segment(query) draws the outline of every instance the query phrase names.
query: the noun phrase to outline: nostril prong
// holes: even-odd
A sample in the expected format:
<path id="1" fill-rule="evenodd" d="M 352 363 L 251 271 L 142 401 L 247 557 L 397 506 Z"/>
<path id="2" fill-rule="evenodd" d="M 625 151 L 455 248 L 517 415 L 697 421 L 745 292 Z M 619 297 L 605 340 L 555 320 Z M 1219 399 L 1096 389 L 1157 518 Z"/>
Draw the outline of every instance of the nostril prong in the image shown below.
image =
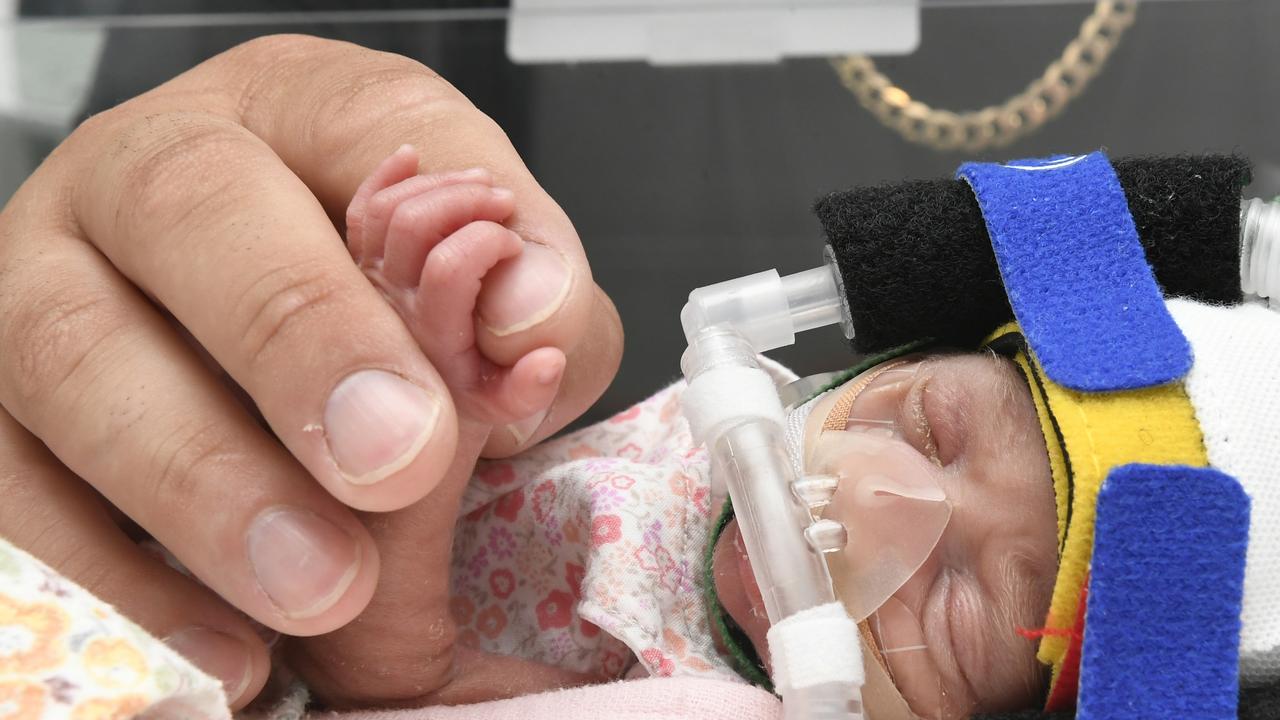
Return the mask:
<path id="1" fill-rule="evenodd" d="M 810 524 L 804 531 L 807 542 L 815 550 L 824 554 L 838 551 L 844 548 L 848 539 L 847 531 L 843 524 L 829 519 L 823 519 Z"/>
<path id="2" fill-rule="evenodd" d="M 800 501 L 812 510 L 828 504 L 838 487 L 839 479 L 833 475 L 808 475 L 792 483 L 792 491 Z"/>

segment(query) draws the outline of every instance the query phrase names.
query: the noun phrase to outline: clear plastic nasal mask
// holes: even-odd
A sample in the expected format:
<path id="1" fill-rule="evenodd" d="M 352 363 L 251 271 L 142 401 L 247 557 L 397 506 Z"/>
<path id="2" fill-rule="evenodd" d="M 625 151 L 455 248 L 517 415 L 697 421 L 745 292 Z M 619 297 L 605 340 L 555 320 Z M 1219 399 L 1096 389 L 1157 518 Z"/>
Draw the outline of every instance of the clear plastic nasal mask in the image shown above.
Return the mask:
<path id="1" fill-rule="evenodd" d="M 829 492 L 813 498 L 811 509 L 816 518 L 838 522 L 845 530 L 844 545 L 825 554 L 835 593 L 852 619 L 867 623 L 881 663 L 903 701 L 927 716 L 941 715 L 947 702 L 919 620 L 919 610 L 897 595 L 931 556 L 950 520 L 951 510 L 941 479 L 941 468 L 927 455 L 907 442 L 897 419 L 901 397 L 920 371 L 922 363 L 902 360 L 874 367 L 846 384 L 807 403 L 788 417 L 789 431 L 795 422 L 812 427 L 793 449 L 809 478 L 827 477 Z M 810 419 L 815 412 L 822 414 L 821 425 Z"/>
<path id="2" fill-rule="evenodd" d="M 840 522 L 846 533 L 845 546 L 827 553 L 827 562 L 838 597 L 855 622 L 867 619 L 903 586 L 927 560 L 948 524 L 952 510 L 939 478 L 941 469 L 903 438 L 894 420 L 877 411 L 862 413 L 858 410 L 898 395 L 898 384 L 910 382 L 919 364 L 898 362 L 871 370 L 838 391 L 811 448 L 805 447 L 805 466 L 811 476 L 831 476 L 831 496 L 812 505 L 815 516 Z"/>

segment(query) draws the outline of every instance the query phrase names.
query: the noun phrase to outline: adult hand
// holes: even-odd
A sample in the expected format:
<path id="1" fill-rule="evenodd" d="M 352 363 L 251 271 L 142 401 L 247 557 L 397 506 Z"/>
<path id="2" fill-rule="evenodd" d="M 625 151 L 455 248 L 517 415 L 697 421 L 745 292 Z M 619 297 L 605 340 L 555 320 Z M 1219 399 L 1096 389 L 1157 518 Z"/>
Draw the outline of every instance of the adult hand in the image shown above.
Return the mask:
<path id="1" fill-rule="evenodd" d="M 85 122 L 37 170 L 0 215 L 0 406 L 0 534 L 98 595 L 224 681 L 234 706 L 242 706 L 263 687 L 269 663 L 265 645 L 233 607 L 283 634 L 313 636 L 346 629 L 296 646 L 301 667 L 331 699 L 349 702 L 471 701 L 575 680 L 553 671 L 455 653 L 447 605 L 449 555 L 458 496 L 469 470 L 452 462 L 459 443 L 487 444 L 490 454 L 506 454 L 556 431 L 592 403 L 615 372 L 622 344 L 616 312 L 594 283 L 570 220 L 533 180 L 499 127 L 432 71 L 407 59 L 337 42 L 287 36 L 258 39 L 217 56 L 166 84 Z M 393 310 L 353 265 L 335 225 L 364 175 L 403 142 L 419 148 L 427 172 L 483 166 L 517 197 L 511 228 L 557 253 L 526 253 L 481 298 L 485 352 L 497 360 L 548 344 L 565 350 L 569 361 L 558 398 L 541 426 L 460 439 L 450 395 Z M 190 580 L 139 549 L 122 528 L 134 523 L 170 550 L 201 582 Z M 495 687 L 475 681 L 495 672 L 528 680 Z"/>

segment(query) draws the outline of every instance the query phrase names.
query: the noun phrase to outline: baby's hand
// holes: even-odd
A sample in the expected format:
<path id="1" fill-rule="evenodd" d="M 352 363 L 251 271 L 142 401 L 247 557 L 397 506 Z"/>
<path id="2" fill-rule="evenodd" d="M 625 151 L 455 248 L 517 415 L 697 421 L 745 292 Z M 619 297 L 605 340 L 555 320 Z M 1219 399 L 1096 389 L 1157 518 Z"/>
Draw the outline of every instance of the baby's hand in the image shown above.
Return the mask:
<path id="1" fill-rule="evenodd" d="M 505 368 L 488 359 L 477 345 L 477 302 L 485 276 L 524 250 L 525 240 L 501 224 L 515 211 L 514 193 L 493 186 L 493 177 L 483 168 L 436 175 L 418 175 L 418 154 L 406 145 L 384 160 L 361 185 L 347 211 L 348 248 L 356 262 L 395 307 L 429 359 L 445 379 L 461 418 L 490 425 L 508 424 L 537 415 L 551 405 L 567 362 L 562 351 L 551 346 L 533 349 Z"/>

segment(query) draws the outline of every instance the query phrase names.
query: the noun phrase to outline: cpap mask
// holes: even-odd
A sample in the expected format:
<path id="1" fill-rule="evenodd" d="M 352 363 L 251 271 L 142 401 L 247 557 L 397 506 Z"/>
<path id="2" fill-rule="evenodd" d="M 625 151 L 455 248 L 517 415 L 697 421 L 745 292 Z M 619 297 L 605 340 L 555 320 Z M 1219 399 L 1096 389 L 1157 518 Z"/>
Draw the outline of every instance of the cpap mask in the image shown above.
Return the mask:
<path id="1" fill-rule="evenodd" d="M 872 411 L 876 392 L 920 369 L 909 360 L 883 364 L 786 412 L 783 402 L 818 391 L 830 378 L 806 379 L 779 390 L 758 361 L 758 354 L 794 343 L 796 332 L 837 324 L 851 341 L 855 330 L 844 280 L 851 276 L 828 245 L 822 267 L 783 277 L 772 270 L 693 290 L 680 316 L 688 345 L 680 363 L 688 384 L 683 407 L 696 441 L 706 444 L 712 461 L 712 477 L 727 488 L 771 627 L 767 637 L 774 681 L 787 720 L 863 718 L 863 691 L 896 696 L 898 708 L 887 713 L 894 718 L 916 718 L 894 686 L 894 680 L 915 673 L 934 672 L 915 613 L 894 596 L 931 555 L 950 519 L 951 507 L 937 478 L 937 468 L 895 436 L 896 428 Z M 1250 199 L 1241 205 L 1239 263 L 1245 293 L 1262 298 L 1280 297 L 1280 205 Z M 821 431 L 806 437 L 805 421 L 816 413 L 823 418 Z M 916 696 L 915 706 L 931 713 L 935 700 Z"/>
<path id="2" fill-rule="evenodd" d="M 861 688 L 867 681 L 859 622 L 867 627 L 889 673 L 888 690 L 896 670 L 929 663 L 915 613 L 893 597 L 929 557 L 947 525 L 952 510 L 938 478 L 939 469 L 902 440 L 893 422 L 874 410 L 877 401 L 896 384 L 913 380 L 920 363 L 902 360 L 880 365 L 786 413 L 771 378 L 758 364 L 756 350 L 794 342 L 794 326 L 789 328 L 784 312 L 800 316 L 802 324 L 842 318 L 838 281 L 830 265 L 786 278 L 767 272 L 694 291 L 682 317 L 692 342 L 681 363 L 690 384 L 683 403 L 696 439 L 707 444 L 712 458 L 713 476 L 727 487 L 771 627 L 769 641 L 775 686 L 783 698 L 786 718 L 862 718 Z M 764 323 L 709 321 L 716 312 L 770 298 L 791 302 L 760 306 Z M 806 421 L 817 412 L 822 419 L 820 432 L 806 432 Z"/>
<path id="3" fill-rule="evenodd" d="M 788 423 L 799 422 L 805 431 L 793 455 L 801 460 L 810 483 L 821 477 L 821 485 L 811 484 L 806 499 L 815 518 L 838 522 L 845 530 L 842 547 L 824 554 L 835 593 L 850 618 L 861 625 L 864 649 L 876 657 L 864 659 L 868 671 L 884 675 L 875 704 L 879 717 L 890 704 L 900 706 L 899 717 L 916 718 L 913 708 L 926 718 L 950 715 L 956 700 L 944 694 L 940 672 L 929 650 L 920 618 L 921 586 L 917 581 L 909 592 L 901 593 L 930 557 L 951 520 L 952 508 L 942 481 L 943 467 L 933 460 L 931 444 L 922 451 L 908 442 L 897 420 L 900 396 L 914 385 L 929 360 L 906 358 L 879 364 L 788 415 Z"/>

